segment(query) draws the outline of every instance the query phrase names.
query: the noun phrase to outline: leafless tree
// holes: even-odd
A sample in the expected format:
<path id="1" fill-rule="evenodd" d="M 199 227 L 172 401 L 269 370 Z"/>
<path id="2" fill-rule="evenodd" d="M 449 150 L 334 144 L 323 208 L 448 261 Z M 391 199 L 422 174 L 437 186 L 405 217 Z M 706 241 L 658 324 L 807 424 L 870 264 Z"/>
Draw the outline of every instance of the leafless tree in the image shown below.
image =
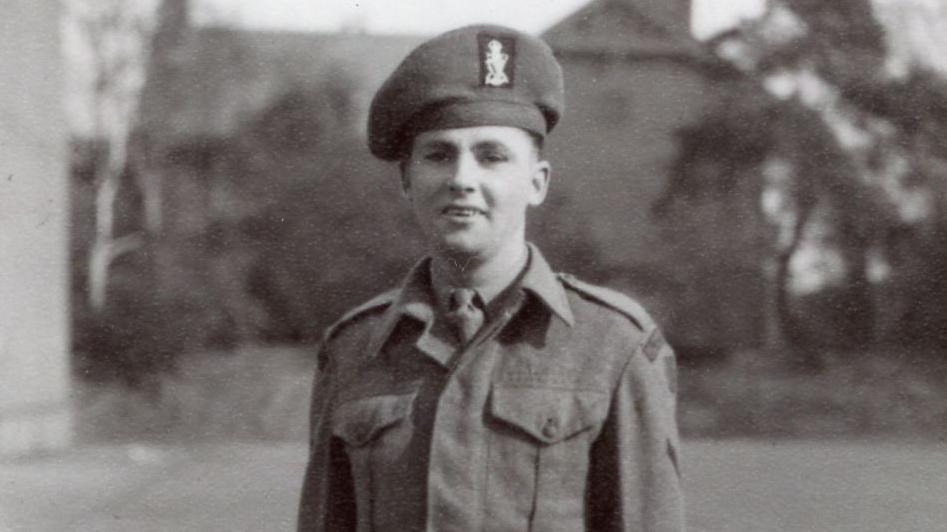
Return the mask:
<path id="1" fill-rule="evenodd" d="M 64 22 L 64 44 L 71 71 L 71 91 L 74 96 L 73 112 L 85 118 L 84 131 L 102 150 L 103 159 L 96 164 L 94 184 L 95 230 L 88 257 L 88 271 L 89 303 L 93 309 L 100 310 L 105 306 L 110 265 L 118 257 L 140 246 L 144 236 L 138 232 L 115 235 L 115 205 L 128 163 L 130 132 L 134 129 L 140 95 L 145 79 L 146 67 L 157 8 L 161 0 L 67 0 Z"/>

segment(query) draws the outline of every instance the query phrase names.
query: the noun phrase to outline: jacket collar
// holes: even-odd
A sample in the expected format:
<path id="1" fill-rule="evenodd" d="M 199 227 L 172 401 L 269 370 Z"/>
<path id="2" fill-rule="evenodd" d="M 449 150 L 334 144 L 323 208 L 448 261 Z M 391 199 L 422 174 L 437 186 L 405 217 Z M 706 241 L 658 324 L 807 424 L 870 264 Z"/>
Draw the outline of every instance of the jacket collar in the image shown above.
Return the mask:
<path id="1" fill-rule="evenodd" d="M 384 346 L 396 326 L 402 318 L 410 317 L 424 324 L 424 331 L 421 335 L 429 335 L 434 321 L 435 311 L 435 305 L 430 286 L 430 257 L 426 257 L 414 265 L 403 281 L 393 302 L 384 313 L 380 326 L 376 329 L 368 345 L 368 352 L 372 357 Z"/>
<path id="2" fill-rule="evenodd" d="M 370 355 L 376 355 L 387 341 L 400 321 L 406 317 L 412 318 L 425 325 L 419 341 L 419 348 L 424 344 L 434 344 L 439 342 L 431 333 L 435 315 L 435 303 L 430 275 L 431 257 L 425 257 L 413 266 L 403 281 L 394 301 L 385 312 L 381 323 L 372 336 L 368 349 Z M 529 242 L 529 258 L 526 271 L 519 281 L 519 288 L 534 295 L 549 310 L 571 327 L 575 322 L 564 288 L 546 260 L 536 246 Z M 440 348 L 445 346 L 431 346 Z"/>
<path id="3" fill-rule="evenodd" d="M 574 317 L 568 302 L 566 293 L 556 274 L 552 270 L 550 266 L 538 248 L 534 244 L 528 243 L 530 254 L 527 270 L 520 283 L 520 287 L 536 296 L 545 306 L 571 327 L 574 323 Z"/>

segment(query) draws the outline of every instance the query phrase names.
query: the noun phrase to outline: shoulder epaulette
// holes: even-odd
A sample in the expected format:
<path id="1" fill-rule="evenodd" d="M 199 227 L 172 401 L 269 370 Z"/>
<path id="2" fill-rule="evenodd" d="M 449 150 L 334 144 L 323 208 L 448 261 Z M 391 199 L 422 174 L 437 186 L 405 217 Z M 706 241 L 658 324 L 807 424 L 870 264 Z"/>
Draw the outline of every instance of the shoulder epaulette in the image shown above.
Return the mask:
<path id="1" fill-rule="evenodd" d="M 368 301 L 353 308 L 346 312 L 342 317 L 327 328 L 323 337 L 323 342 L 328 342 L 337 332 L 360 316 L 376 309 L 385 308 L 393 303 L 399 292 L 399 289 L 392 289 L 376 296 Z"/>
<path id="2" fill-rule="evenodd" d="M 617 291 L 582 281 L 567 273 L 558 273 L 558 277 L 564 284 L 587 298 L 618 312 L 627 317 L 637 325 L 642 331 L 647 332 L 655 327 L 654 321 L 643 307 L 631 298 Z"/>

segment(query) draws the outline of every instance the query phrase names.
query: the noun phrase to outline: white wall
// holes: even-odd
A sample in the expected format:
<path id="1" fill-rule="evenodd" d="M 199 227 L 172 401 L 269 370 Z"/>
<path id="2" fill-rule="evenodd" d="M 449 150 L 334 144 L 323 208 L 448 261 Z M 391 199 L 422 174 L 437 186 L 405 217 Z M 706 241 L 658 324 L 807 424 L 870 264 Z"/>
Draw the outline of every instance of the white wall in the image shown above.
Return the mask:
<path id="1" fill-rule="evenodd" d="M 0 35 L 4 36 L 0 52 L 0 162 L 0 453 L 11 453 L 67 445 L 70 437 L 68 339 L 68 295 L 67 272 L 68 199 L 66 165 L 66 131 L 61 102 L 61 52 L 59 42 L 60 9 L 58 0 L 3 0 L 0 4 Z"/>

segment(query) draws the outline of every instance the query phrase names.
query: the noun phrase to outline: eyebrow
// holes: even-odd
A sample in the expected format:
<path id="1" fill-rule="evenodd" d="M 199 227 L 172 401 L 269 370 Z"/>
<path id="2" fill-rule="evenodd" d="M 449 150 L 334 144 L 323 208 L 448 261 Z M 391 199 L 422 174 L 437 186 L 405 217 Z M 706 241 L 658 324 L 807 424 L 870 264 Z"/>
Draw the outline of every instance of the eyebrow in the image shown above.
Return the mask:
<path id="1" fill-rule="evenodd" d="M 515 152 L 506 144 L 496 140 L 486 139 L 484 140 L 476 141 L 470 149 L 474 152 L 495 151 L 504 153 L 506 155 L 511 155 Z M 417 146 L 417 150 L 424 150 L 428 151 L 435 150 L 446 150 L 454 152 L 459 151 L 457 144 L 448 140 L 438 139 L 432 139 Z"/>
<path id="2" fill-rule="evenodd" d="M 418 148 L 426 150 L 437 149 L 443 149 L 456 150 L 456 146 L 452 143 L 448 141 L 437 139 L 433 139 L 419 145 Z"/>
<path id="3" fill-rule="evenodd" d="M 512 152 L 512 150 L 505 144 L 501 142 L 490 140 L 486 140 L 484 141 L 480 141 L 474 144 L 473 149 L 474 151 L 491 150 L 495 150 L 502 151 L 506 153 Z"/>

